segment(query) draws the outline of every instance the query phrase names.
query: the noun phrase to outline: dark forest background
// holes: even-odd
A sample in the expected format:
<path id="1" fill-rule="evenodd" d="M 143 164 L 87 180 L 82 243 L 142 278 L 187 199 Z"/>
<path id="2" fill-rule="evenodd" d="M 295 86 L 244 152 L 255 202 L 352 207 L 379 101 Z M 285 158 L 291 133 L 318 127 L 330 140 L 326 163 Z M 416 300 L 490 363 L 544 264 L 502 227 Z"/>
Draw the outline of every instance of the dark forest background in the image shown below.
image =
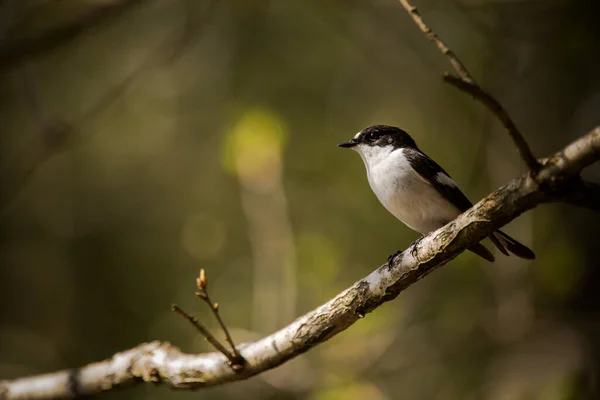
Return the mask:
<path id="1" fill-rule="evenodd" d="M 211 293 L 237 342 L 251 341 L 278 329 L 347 287 L 418 237 L 386 212 L 369 189 L 360 157 L 335 146 L 369 124 L 392 124 L 408 130 L 426 152 L 444 166 L 474 202 L 526 170 L 499 123 L 481 105 L 441 81 L 440 73 L 450 68 L 445 58 L 427 41 L 397 1 L 239 0 L 232 1 L 0 0 L 0 206 L 0 378 L 10 378 L 78 366 L 153 339 L 167 340 L 189 352 L 204 352 L 212 349 L 186 322 L 169 310 L 176 301 L 215 330 L 217 324 L 193 294 L 199 267 L 207 270 Z M 492 265 L 467 252 L 327 343 L 277 369 L 249 380 L 199 392 L 176 392 L 148 385 L 103 396 L 116 399 L 441 399 L 542 400 L 598 398 L 600 362 L 600 217 L 590 211 L 556 204 L 535 208 L 512 223 L 505 230 L 535 250 L 538 259 L 531 262 L 499 255 Z M 414 0 L 425 19 L 463 60 L 480 84 L 499 98 L 517 121 L 538 157 L 550 154 L 597 125 L 600 119 L 600 2 L 593 0 Z M 586 170 L 584 177 L 600 182 L 599 166 Z"/>

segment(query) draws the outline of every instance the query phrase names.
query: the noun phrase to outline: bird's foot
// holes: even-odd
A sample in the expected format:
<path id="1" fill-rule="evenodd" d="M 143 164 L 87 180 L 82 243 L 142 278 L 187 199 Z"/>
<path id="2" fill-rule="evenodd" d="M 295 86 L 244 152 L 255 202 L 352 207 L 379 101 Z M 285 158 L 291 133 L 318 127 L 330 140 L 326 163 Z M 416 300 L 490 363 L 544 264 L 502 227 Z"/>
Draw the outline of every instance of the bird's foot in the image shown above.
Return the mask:
<path id="1" fill-rule="evenodd" d="M 388 266 L 392 266 L 393 262 L 394 262 L 395 258 L 401 254 L 403 253 L 401 252 L 403 251 L 399 250 L 398 251 L 388 257 L 387 262 Z"/>
<path id="2" fill-rule="evenodd" d="M 424 236 L 422 236 L 420 237 L 411 243 L 411 246 L 418 247 L 424 238 Z"/>
<path id="3" fill-rule="evenodd" d="M 416 258 L 418 249 L 419 246 L 424 237 L 425 236 L 421 236 L 411 244 L 411 255 Z"/>

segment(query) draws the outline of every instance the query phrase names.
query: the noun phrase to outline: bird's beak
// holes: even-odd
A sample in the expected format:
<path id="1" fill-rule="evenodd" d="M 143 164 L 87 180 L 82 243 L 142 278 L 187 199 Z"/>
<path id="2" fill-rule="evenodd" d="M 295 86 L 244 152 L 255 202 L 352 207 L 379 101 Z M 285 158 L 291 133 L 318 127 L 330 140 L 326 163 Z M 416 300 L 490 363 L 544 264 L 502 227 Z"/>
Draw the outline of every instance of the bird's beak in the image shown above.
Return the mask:
<path id="1" fill-rule="evenodd" d="M 358 143 L 353 139 L 347 142 L 344 142 L 337 145 L 339 147 L 346 148 L 350 148 L 355 147 Z"/>

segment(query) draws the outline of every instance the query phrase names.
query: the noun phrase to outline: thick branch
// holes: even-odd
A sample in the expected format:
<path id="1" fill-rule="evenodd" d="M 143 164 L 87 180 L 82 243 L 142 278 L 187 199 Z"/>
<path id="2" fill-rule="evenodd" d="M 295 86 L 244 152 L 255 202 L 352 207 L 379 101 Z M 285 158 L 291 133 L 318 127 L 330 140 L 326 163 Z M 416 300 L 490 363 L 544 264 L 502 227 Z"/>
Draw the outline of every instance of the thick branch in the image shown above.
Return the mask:
<path id="1" fill-rule="evenodd" d="M 364 315 L 397 296 L 406 288 L 455 257 L 465 249 L 538 204 L 557 200 L 565 195 L 562 191 L 570 185 L 563 185 L 568 178 L 578 179 L 577 175 L 581 169 L 600 159 L 600 126 L 593 131 L 546 160 L 535 180 L 528 174 L 521 176 L 485 198 L 451 223 L 429 234 L 395 258 L 391 265 L 385 264 L 325 304 L 299 318 L 278 332 L 252 343 L 239 346 L 240 354 L 248 361 L 243 370 L 236 372 L 229 366 L 227 358 L 221 352 L 195 355 L 182 353 L 179 349 L 167 343 L 155 342 L 143 344 L 113 356 L 109 359 L 72 370 L 0 382 L 0 399 L 28 399 L 62 398 L 93 394 L 119 387 L 141 382 L 163 383 L 178 389 L 200 388 L 248 378 L 261 372 L 275 367 L 325 341 L 346 329 Z"/>
<path id="2" fill-rule="evenodd" d="M 456 87 L 461 90 L 469 93 L 484 104 L 501 122 L 507 130 L 515 145 L 518 149 L 521 156 L 528 168 L 535 173 L 539 170 L 540 165 L 537 161 L 523 135 L 518 128 L 516 124 L 505 110 L 503 106 L 493 96 L 482 89 L 476 82 L 460 59 L 456 55 L 446 44 L 423 20 L 416 7 L 407 0 L 399 0 L 402 5 L 428 40 L 434 43 L 439 50 L 447 57 L 459 76 L 454 76 L 447 73 L 444 74 L 444 81 Z"/>

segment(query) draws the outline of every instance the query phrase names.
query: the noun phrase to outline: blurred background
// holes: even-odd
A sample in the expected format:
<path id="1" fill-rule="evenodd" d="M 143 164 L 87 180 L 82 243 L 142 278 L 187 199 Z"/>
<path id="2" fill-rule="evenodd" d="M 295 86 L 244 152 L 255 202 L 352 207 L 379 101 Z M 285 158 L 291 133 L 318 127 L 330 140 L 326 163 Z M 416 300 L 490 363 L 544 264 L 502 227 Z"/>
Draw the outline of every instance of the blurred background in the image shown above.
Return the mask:
<path id="1" fill-rule="evenodd" d="M 210 292 L 237 343 L 251 341 L 276 330 L 324 302 L 384 262 L 389 255 L 419 237 L 388 214 L 370 191 L 359 155 L 335 147 L 369 124 L 392 124 L 406 129 L 427 153 L 440 162 L 474 202 L 525 171 L 517 152 L 498 122 L 474 100 L 441 82 L 440 74 L 451 66 L 418 29 L 397 0 L 236 0 L 224 1 L 174 0 L 4 0 L 0 2 L 0 181 L 0 378 L 10 378 L 83 365 L 149 340 L 167 340 L 188 352 L 213 351 L 189 324 L 169 310 L 175 301 L 221 335 L 206 306 L 193 296 L 199 267 L 207 270 Z M 538 258 L 532 262 L 499 255 L 492 265 L 467 252 L 328 342 L 277 369 L 246 381 L 197 392 L 173 392 L 167 388 L 144 385 L 103 395 L 111 399 L 489 399 L 494 400 L 598 398 L 600 362 L 600 265 L 596 253 L 600 235 L 600 217 L 591 211 L 551 203 L 515 219 L 505 230 L 535 250 Z M 600 3 L 594 0 L 414 0 L 425 19 L 463 60 L 480 84 L 498 97 L 518 122 L 537 156 L 547 156 L 600 123 Z M 599 165 L 583 175 L 600 182 Z"/>

